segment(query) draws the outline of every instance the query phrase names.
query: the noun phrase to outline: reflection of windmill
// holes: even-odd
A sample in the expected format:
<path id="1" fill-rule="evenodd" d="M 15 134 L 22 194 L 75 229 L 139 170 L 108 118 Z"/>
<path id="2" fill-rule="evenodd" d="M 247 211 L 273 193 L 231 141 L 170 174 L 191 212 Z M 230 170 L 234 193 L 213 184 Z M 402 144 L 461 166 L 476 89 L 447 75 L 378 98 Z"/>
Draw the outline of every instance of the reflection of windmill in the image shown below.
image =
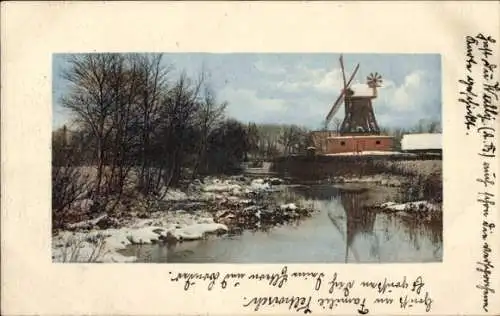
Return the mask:
<path id="1" fill-rule="evenodd" d="M 358 249 L 353 248 L 353 242 L 356 236 L 362 234 L 372 236 L 374 239 L 371 245 L 375 252 L 374 254 L 369 254 L 369 256 L 373 255 L 378 257 L 379 253 L 378 254 L 379 243 L 378 239 L 374 233 L 374 227 L 376 216 L 375 212 L 366 212 L 363 208 L 362 196 L 358 193 L 343 192 L 340 196 L 340 200 L 345 212 L 345 231 L 344 237 L 345 241 L 345 261 L 347 264 L 349 252 L 351 253 L 356 261 L 360 260 L 359 256 L 360 254 Z M 337 219 L 331 216 L 328 217 L 340 232 L 344 231 L 341 227 L 343 225 L 339 223 Z M 365 252 L 361 255 L 367 255 Z"/>
<path id="2" fill-rule="evenodd" d="M 374 226 L 376 215 L 374 212 L 368 212 L 364 210 L 363 205 L 362 198 L 359 193 L 342 193 L 341 197 L 341 201 L 345 211 L 346 215 L 346 241 L 347 247 L 351 247 L 355 237 L 361 233 L 372 234 L 374 230 Z"/>
<path id="3" fill-rule="evenodd" d="M 377 123 L 373 109 L 372 100 L 377 97 L 377 88 L 381 86 L 382 80 L 380 74 L 376 73 L 375 74 L 371 73 L 367 78 L 367 84 L 373 91 L 373 95 L 367 96 L 357 96 L 351 88 L 350 86 L 359 68 L 359 63 L 355 68 L 348 82 L 346 82 L 343 60 L 342 55 L 340 58 L 340 62 L 344 86 L 340 94 L 327 115 L 325 123 L 328 124 L 339 109 L 341 105 L 342 101 L 344 101 L 345 111 L 345 116 L 340 129 L 340 133 L 345 135 L 346 134 L 358 133 L 367 134 L 379 134 L 380 130 Z"/>

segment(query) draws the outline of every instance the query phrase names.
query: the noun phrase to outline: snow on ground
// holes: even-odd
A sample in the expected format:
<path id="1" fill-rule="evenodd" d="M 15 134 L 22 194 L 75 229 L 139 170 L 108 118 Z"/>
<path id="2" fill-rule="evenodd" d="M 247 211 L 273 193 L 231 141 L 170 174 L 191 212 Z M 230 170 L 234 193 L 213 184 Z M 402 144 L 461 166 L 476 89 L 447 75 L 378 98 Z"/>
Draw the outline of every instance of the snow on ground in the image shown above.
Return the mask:
<path id="1" fill-rule="evenodd" d="M 380 208 L 387 210 L 394 211 L 417 212 L 420 211 L 427 211 L 436 212 L 440 210 L 439 206 L 435 204 L 431 203 L 427 201 L 417 201 L 413 202 L 401 203 L 400 204 L 393 202 L 387 202 L 380 205 Z"/>
<path id="2" fill-rule="evenodd" d="M 187 194 L 181 191 L 177 190 L 168 190 L 163 199 L 165 200 L 178 201 L 184 200 L 188 199 L 188 198 Z"/>
<path id="3" fill-rule="evenodd" d="M 218 231 L 226 231 L 228 230 L 227 226 L 222 224 L 216 223 L 199 223 L 182 228 L 174 230 L 172 234 L 176 239 L 181 240 L 195 240 L 202 239 L 205 234 L 210 233 L 214 233 Z"/>
<path id="4" fill-rule="evenodd" d="M 116 251 L 122 249 L 131 244 L 126 232 L 119 230 L 110 230 L 101 231 L 93 231 L 88 233 L 76 232 L 78 233 L 63 232 L 54 237 L 53 236 L 52 249 L 53 262 L 132 262 L 137 260 L 132 256 L 124 256 Z"/>
<path id="5" fill-rule="evenodd" d="M 173 238 L 177 240 L 196 240 L 204 238 L 206 234 L 229 230 L 226 225 L 214 223 L 213 219 L 199 218 L 197 223 L 187 224 L 179 224 L 179 222 L 188 222 L 190 219 L 182 219 L 181 215 L 176 222 L 164 223 L 160 220 L 146 222 L 146 221 L 139 222 L 135 226 L 153 224 L 160 224 L 159 226 L 153 225 L 149 226 L 101 230 L 95 230 L 88 232 L 77 232 L 73 233 L 65 231 L 61 232 L 53 238 L 53 261 L 58 262 L 126 262 L 135 261 L 136 257 L 130 257 L 124 256 L 116 251 L 124 249 L 131 244 L 148 244 L 157 242 L 162 239 Z"/>
<path id="6" fill-rule="evenodd" d="M 385 186 L 389 186 L 393 187 L 402 185 L 402 180 L 395 176 L 388 177 L 387 175 L 377 175 L 372 176 L 354 177 L 347 178 L 343 177 L 334 177 L 329 180 L 335 183 L 376 183 Z"/>
<path id="7" fill-rule="evenodd" d="M 288 204 L 284 204 L 279 207 L 283 210 L 296 210 L 297 208 L 297 207 L 294 203 L 290 203 Z"/>
<path id="8" fill-rule="evenodd" d="M 194 214 L 183 210 L 176 210 L 167 212 L 159 211 L 150 214 L 149 218 L 145 219 L 134 218 L 128 222 L 122 221 L 126 227 L 115 229 L 96 229 L 99 222 L 107 219 L 107 215 L 101 215 L 94 219 L 67 225 L 68 229 L 78 232 L 62 231 L 53 237 L 52 252 L 54 262 L 123 262 L 136 261 L 135 257 L 122 256 L 118 251 L 124 249 L 131 244 L 147 244 L 157 242 L 161 239 L 182 241 L 202 239 L 207 234 L 227 231 L 228 227 L 223 224 L 214 222 L 213 215 L 203 210 L 197 210 Z M 162 191 L 160 195 L 166 201 L 180 201 L 192 199 L 196 200 L 219 199 L 236 200 L 244 204 L 250 204 L 252 200 L 242 199 L 242 195 L 246 193 L 270 190 L 271 186 L 270 182 L 281 183 L 281 179 L 256 179 L 246 184 L 242 181 L 224 180 L 213 178 L 207 178 L 202 181 L 195 181 L 190 188 L 190 194 L 177 190 Z M 296 209 L 295 203 L 282 206 L 288 209 Z M 86 200 L 85 205 L 92 205 L 92 201 Z"/>
<path id="9" fill-rule="evenodd" d="M 206 192 L 227 192 L 235 190 L 241 190 L 241 186 L 237 184 L 233 184 L 228 181 L 226 182 L 209 184 L 202 187 L 202 190 Z"/>
<path id="10" fill-rule="evenodd" d="M 250 188 L 257 191 L 262 190 L 266 190 L 270 189 L 270 187 L 269 183 L 266 182 L 265 183 L 263 179 L 257 179 L 253 180 L 250 187 L 252 187 Z"/>
<path id="11" fill-rule="evenodd" d="M 92 227 L 94 226 L 100 221 L 107 217 L 108 216 L 104 214 L 94 219 L 71 224 L 68 224 L 67 227 L 71 229 L 83 228 Z"/>

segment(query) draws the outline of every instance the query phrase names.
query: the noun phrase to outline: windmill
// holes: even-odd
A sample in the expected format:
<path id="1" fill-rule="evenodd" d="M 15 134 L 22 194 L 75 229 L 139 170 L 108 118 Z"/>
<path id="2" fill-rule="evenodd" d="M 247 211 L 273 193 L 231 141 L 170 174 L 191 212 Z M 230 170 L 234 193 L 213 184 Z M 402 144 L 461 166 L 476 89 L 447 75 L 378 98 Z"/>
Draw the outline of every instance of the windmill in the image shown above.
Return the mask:
<path id="1" fill-rule="evenodd" d="M 340 63 L 343 79 L 344 87 L 326 117 L 325 126 L 327 126 L 340 108 L 343 100 L 345 111 L 345 116 L 340 128 L 340 135 L 379 135 L 380 131 L 375 116 L 373 109 L 372 100 L 377 97 L 377 88 L 381 86 L 382 80 L 381 75 L 377 73 L 371 73 L 367 78 L 367 84 L 373 91 L 372 96 L 357 96 L 350 86 L 359 68 L 359 62 L 347 82 L 346 79 L 342 54 L 340 57 Z"/>

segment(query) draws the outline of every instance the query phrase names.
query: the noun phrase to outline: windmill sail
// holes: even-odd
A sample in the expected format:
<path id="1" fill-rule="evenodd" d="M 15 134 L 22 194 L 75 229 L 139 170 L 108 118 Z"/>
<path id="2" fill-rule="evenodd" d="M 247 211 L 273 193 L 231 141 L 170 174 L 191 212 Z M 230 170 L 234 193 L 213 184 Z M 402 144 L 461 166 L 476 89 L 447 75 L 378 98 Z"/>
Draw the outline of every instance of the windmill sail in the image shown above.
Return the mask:
<path id="1" fill-rule="evenodd" d="M 333 105 L 326 118 L 326 124 L 328 124 L 331 120 L 340 107 L 342 101 L 345 93 L 345 91 L 344 89 Z"/>
<path id="2" fill-rule="evenodd" d="M 347 85 L 346 80 L 344 66 L 343 61 L 343 57 L 344 56 L 340 55 L 340 59 L 339 57 L 341 68 L 343 79 L 343 81 L 344 89 L 348 88 L 347 87 Z"/>
<path id="3" fill-rule="evenodd" d="M 339 96 L 333 105 L 331 109 L 326 117 L 326 124 L 328 124 L 331 120 L 340 107 L 341 102 L 343 99 L 347 89 L 350 85 L 356 74 L 359 68 L 359 64 L 357 64 L 349 80 Z"/>

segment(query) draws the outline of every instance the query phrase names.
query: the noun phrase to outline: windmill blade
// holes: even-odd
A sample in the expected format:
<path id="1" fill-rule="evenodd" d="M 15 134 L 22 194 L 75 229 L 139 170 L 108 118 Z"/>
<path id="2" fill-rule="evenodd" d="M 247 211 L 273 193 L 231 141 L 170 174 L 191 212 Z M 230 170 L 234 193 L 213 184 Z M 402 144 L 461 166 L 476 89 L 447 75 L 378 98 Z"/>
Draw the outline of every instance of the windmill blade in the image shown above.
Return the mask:
<path id="1" fill-rule="evenodd" d="M 332 107 L 330 111 L 326 117 L 326 124 L 328 124 L 339 109 L 344 96 L 347 91 L 347 89 L 350 85 L 359 69 L 360 64 L 358 63 L 350 77 L 349 80 L 346 85 Z"/>
<path id="2" fill-rule="evenodd" d="M 342 101 L 346 90 L 343 90 L 333 105 L 331 109 L 326 117 L 325 123 L 328 124 L 331 120 L 340 107 Z"/>
<path id="3" fill-rule="evenodd" d="M 350 85 L 354 78 L 359 68 L 360 64 L 358 63 L 353 72 L 348 82 L 347 83 L 345 90 L 346 89 L 350 86 Z"/>
<path id="4" fill-rule="evenodd" d="M 348 88 L 345 86 L 347 85 L 346 82 L 345 69 L 344 71 L 343 57 L 341 54 L 339 59 L 340 61 L 341 68 L 343 79 L 344 89 Z"/>

